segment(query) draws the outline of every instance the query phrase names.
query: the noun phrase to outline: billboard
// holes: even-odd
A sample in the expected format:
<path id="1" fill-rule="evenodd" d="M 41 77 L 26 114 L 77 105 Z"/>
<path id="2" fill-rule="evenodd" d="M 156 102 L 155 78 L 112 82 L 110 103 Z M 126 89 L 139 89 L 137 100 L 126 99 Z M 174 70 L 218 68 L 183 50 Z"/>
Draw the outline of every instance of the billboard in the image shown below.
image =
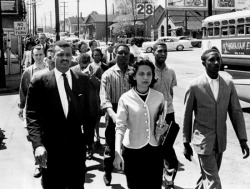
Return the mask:
<path id="1" fill-rule="evenodd" d="M 166 0 L 166 7 L 169 8 L 177 9 L 179 8 L 184 9 L 182 8 L 189 9 L 207 9 L 207 1 L 209 0 Z"/>
<path id="2" fill-rule="evenodd" d="M 222 54 L 229 55 L 250 55 L 250 39 L 239 39 L 237 40 L 221 40 L 221 44 L 222 50 L 221 49 Z"/>
<path id="3" fill-rule="evenodd" d="M 8 15 L 8 14 L 12 15 L 14 14 L 18 14 L 18 4 L 19 4 L 18 0 L 1 0 L 1 4 L 2 12 L 3 15 Z"/>
<path id="4" fill-rule="evenodd" d="M 214 5 L 214 8 L 217 9 L 234 9 L 235 7 L 235 1 L 237 0 L 215 0 L 213 1 Z"/>
<path id="5" fill-rule="evenodd" d="M 211 8 L 218 9 L 230 9 L 228 10 L 235 9 L 239 9 L 237 10 L 246 9 L 250 9 L 250 0 L 166 0 L 166 7 L 169 9 L 179 9 L 177 8 L 184 9 L 206 9 L 207 11 L 208 5 L 208 1 L 212 1 L 213 7 Z"/>

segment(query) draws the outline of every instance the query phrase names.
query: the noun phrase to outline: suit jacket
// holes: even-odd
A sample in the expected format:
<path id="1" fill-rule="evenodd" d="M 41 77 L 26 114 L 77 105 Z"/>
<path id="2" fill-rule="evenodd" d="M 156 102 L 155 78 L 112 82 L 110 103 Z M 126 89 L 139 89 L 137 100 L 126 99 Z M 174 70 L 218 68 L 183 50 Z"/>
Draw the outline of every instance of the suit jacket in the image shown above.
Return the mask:
<path id="1" fill-rule="evenodd" d="M 85 148 L 85 135 L 88 135 L 86 128 L 89 122 L 90 107 L 89 102 L 89 78 L 83 74 L 71 71 L 72 79 L 72 90 L 78 105 L 75 109 L 74 118 L 69 121 L 64 114 L 62 106 L 56 81 L 54 69 L 53 71 L 48 72 L 33 79 L 30 85 L 28 93 L 26 105 L 27 109 L 27 126 L 33 147 L 35 149 L 39 146 L 45 146 L 46 149 L 50 157 L 54 156 L 60 156 L 59 154 L 63 151 L 72 150 L 69 152 L 84 155 L 83 152 Z M 71 149 L 65 149 L 65 144 L 70 145 Z"/>
<path id="2" fill-rule="evenodd" d="M 210 155 L 214 149 L 217 144 L 218 152 L 221 153 L 226 150 L 227 136 L 227 125 L 226 127 L 227 113 L 228 113 L 237 136 L 239 140 L 243 139 L 247 139 L 245 124 L 243 115 L 235 87 L 232 81 L 219 76 L 219 89 L 217 101 L 215 99 L 205 74 L 204 74 L 192 82 L 189 87 L 186 93 L 184 102 L 185 102 L 184 116 L 183 127 L 183 142 L 191 142 L 191 138 L 194 146 L 194 150 L 199 154 Z M 193 122 L 193 112 L 195 117 Z"/>

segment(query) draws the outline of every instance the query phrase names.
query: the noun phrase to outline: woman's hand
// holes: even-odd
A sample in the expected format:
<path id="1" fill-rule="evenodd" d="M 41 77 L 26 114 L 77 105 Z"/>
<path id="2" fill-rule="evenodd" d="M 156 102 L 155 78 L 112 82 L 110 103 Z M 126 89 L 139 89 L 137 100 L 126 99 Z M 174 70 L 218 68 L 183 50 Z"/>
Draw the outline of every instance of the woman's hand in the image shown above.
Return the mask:
<path id="1" fill-rule="evenodd" d="M 162 135 L 168 130 L 169 126 L 166 122 L 165 120 L 162 125 L 158 125 L 158 123 L 155 130 L 156 135 Z"/>
<path id="2" fill-rule="evenodd" d="M 120 153 L 119 154 L 116 150 L 115 154 L 115 158 L 113 164 L 116 169 L 121 170 L 123 171 L 124 169 L 124 162 L 123 158 Z"/>

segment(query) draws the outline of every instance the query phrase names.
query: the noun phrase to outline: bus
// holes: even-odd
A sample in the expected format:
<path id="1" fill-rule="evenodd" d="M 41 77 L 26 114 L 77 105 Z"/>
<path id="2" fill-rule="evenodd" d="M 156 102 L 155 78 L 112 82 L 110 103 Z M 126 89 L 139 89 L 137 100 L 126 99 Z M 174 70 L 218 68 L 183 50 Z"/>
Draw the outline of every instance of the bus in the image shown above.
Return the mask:
<path id="1" fill-rule="evenodd" d="M 202 21 L 202 50 L 203 52 L 208 49 L 215 49 L 221 54 L 222 60 L 221 71 L 227 72 L 233 81 L 234 81 L 239 98 L 242 100 L 250 103 L 250 39 L 250 10 L 244 10 L 240 11 L 215 15 L 208 17 Z"/>

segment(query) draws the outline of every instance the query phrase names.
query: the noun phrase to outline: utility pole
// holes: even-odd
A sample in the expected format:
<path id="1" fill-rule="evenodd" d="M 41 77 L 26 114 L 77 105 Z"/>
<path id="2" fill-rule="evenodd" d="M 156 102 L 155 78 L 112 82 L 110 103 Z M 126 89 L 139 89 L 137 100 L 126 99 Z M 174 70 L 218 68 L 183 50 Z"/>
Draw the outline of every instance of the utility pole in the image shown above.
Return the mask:
<path id="1" fill-rule="evenodd" d="M 36 0 L 33 0 L 33 19 L 34 17 L 33 22 L 33 34 L 36 35 L 37 35 L 37 26 L 36 11 Z"/>
<path id="2" fill-rule="evenodd" d="M 65 3 L 69 3 L 64 1 L 59 3 L 64 3 L 62 4 L 64 5 L 59 7 L 63 7 L 64 11 L 63 13 L 64 17 L 64 33 L 65 31 L 65 24 L 66 26 L 65 19 L 65 13 L 66 15 L 65 10 L 65 6 L 66 8 Z"/>
<path id="3" fill-rule="evenodd" d="M 105 0 L 105 10 L 106 18 L 105 16 L 106 20 L 105 18 L 106 30 L 106 46 L 108 43 L 108 20 L 107 7 L 107 0 Z"/>
<path id="4" fill-rule="evenodd" d="M 79 23 L 79 0 L 77 0 L 77 22 L 78 34 L 78 39 L 79 37 L 80 31 L 79 28 L 80 30 Z"/>
<path id="5" fill-rule="evenodd" d="M 0 62 L 0 88 L 6 88 L 5 70 L 5 60 L 4 56 L 3 41 L 3 33 L 2 20 L 2 16 L 1 1 L 0 2 L 0 59 L 1 57 Z"/>
<path id="6" fill-rule="evenodd" d="M 52 12 L 50 10 L 50 26 L 52 30 Z"/>
<path id="7" fill-rule="evenodd" d="M 55 0 L 55 11 L 56 25 L 56 41 L 59 41 L 60 39 L 60 35 L 59 34 L 60 30 L 59 23 L 59 4 L 58 0 Z"/>
<path id="8" fill-rule="evenodd" d="M 208 16 L 212 16 L 212 0 L 208 0 Z"/>

